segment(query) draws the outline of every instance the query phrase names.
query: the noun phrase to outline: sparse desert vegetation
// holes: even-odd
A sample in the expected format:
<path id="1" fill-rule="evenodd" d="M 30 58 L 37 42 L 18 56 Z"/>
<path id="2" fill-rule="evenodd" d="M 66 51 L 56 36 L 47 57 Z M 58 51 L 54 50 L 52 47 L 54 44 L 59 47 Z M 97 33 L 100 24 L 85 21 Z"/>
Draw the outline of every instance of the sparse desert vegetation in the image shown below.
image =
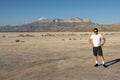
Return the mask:
<path id="1" fill-rule="evenodd" d="M 94 67 L 94 63 L 92 57 L 92 49 L 88 42 L 88 39 L 92 32 L 7 32 L 3 33 L 4 32 L 0 33 L 1 38 L 0 41 L 0 80 L 119 80 L 120 78 L 120 63 L 119 65 L 120 59 L 119 49 L 120 45 L 120 36 L 119 38 L 120 32 L 101 32 L 106 38 L 106 42 L 104 46 L 103 47 L 104 52 L 105 60 L 109 66 L 108 68 L 102 68 L 104 67 L 100 66 L 97 68 Z"/>

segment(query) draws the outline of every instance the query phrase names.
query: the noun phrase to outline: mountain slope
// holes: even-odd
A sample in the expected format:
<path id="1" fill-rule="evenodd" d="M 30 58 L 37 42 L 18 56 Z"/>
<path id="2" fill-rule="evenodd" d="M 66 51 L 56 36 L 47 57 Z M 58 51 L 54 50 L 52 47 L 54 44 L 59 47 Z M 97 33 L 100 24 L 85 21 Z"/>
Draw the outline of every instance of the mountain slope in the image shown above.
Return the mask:
<path id="1" fill-rule="evenodd" d="M 95 27 L 99 28 L 100 31 L 120 31 L 120 26 L 119 24 L 115 25 L 117 24 L 109 25 L 102 25 L 96 24 L 90 21 L 92 20 L 88 19 L 74 18 L 68 20 L 56 19 L 51 19 L 53 20 L 43 18 L 37 21 L 35 21 L 31 23 L 21 25 L 13 26 L 4 26 L 0 27 L 0 31 L 2 32 L 7 31 L 11 32 L 12 31 L 16 32 L 21 31 L 19 32 L 26 31 L 32 31 L 32 32 L 37 31 L 44 32 L 42 31 L 50 32 L 54 32 L 52 31 L 56 32 L 69 31 L 90 31 Z"/>

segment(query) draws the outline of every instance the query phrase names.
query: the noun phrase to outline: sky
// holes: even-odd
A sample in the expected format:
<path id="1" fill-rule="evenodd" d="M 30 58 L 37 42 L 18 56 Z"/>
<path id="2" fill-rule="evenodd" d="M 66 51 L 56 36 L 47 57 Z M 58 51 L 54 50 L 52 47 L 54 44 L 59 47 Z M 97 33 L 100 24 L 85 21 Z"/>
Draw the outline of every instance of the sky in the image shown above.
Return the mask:
<path id="1" fill-rule="evenodd" d="M 7 25 L 18 25 L 27 23 L 32 22 L 38 20 L 38 19 L 44 17 L 42 18 L 57 19 L 55 18 L 66 19 L 74 18 L 78 17 L 84 19 L 82 18 L 87 18 L 91 19 L 92 22 L 99 24 L 107 24 L 120 23 L 120 0 L 0 0 L 0 26 Z"/>

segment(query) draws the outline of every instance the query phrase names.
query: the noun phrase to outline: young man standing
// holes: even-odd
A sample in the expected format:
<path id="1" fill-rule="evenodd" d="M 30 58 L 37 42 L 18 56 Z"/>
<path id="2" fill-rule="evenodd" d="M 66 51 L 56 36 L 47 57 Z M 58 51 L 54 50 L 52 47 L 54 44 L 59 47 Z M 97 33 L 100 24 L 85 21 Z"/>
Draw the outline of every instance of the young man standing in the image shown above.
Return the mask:
<path id="1" fill-rule="evenodd" d="M 102 37 L 104 36 L 98 33 L 98 29 L 96 28 L 93 29 L 94 34 L 91 35 L 89 39 L 89 41 L 93 48 L 93 52 L 95 63 L 94 67 L 95 65 L 95 67 L 99 66 L 98 63 L 98 56 L 100 56 L 103 66 L 104 67 L 108 67 L 105 65 L 104 58 L 102 48 L 102 47 L 104 44 L 106 40 L 105 41 L 105 37 Z"/>

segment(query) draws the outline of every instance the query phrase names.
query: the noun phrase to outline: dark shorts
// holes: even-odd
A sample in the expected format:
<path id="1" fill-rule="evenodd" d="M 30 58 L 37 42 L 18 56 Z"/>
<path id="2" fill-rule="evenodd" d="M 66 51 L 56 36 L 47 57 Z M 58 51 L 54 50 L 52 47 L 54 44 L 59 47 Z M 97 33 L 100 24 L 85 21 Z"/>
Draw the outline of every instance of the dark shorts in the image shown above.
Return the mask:
<path id="1" fill-rule="evenodd" d="M 103 54 L 102 47 L 100 46 L 98 47 L 93 47 L 93 55 L 95 56 L 100 55 L 98 56 L 103 56 Z"/>

